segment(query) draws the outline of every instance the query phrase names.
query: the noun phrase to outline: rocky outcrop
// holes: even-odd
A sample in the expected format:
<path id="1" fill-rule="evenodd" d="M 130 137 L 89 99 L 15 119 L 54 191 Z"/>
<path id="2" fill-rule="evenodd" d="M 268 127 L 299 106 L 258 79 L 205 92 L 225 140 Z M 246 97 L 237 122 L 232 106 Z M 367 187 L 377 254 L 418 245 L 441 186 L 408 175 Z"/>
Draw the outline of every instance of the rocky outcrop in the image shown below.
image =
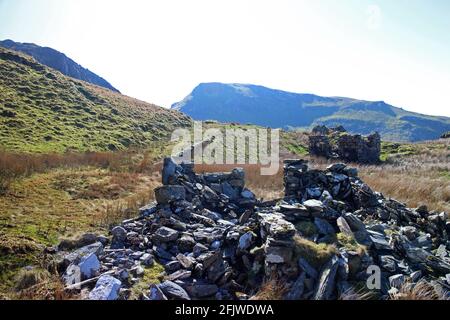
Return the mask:
<path id="1" fill-rule="evenodd" d="M 402 284 L 426 281 L 443 291 L 449 287 L 450 262 L 448 235 L 450 227 L 446 213 L 428 212 L 427 208 L 409 209 L 404 205 L 370 189 L 358 176 L 358 171 L 343 164 L 335 164 L 323 171 L 309 169 L 306 160 L 287 160 L 284 167 L 286 196 L 276 201 L 264 202 L 258 201 L 252 192 L 245 188 L 245 172 L 240 168 L 228 173 L 195 174 L 192 165 L 174 163 L 170 158 L 164 161 L 163 177 L 164 185 L 156 191 L 158 201 L 141 209 L 138 217 L 124 221 L 111 231 L 111 243 L 105 247 L 97 242 L 68 254 L 58 253 L 63 256 L 61 268 L 67 275 L 74 270 L 90 270 L 74 286 L 73 277 L 66 276 L 72 290 L 88 289 L 90 299 L 129 299 L 138 282 L 145 282 L 139 298 L 148 300 L 249 299 L 256 295 L 266 280 L 275 279 L 288 289 L 284 297 L 291 300 L 308 299 L 341 299 L 353 288 L 364 286 L 370 275 L 370 267 L 376 266 L 380 271 L 380 288 L 373 289 L 372 293 L 382 299 L 398 292 Z M 155 279 L 150 280 L 146 274 L 158 265 L 165 270 Z M 82 263 L 90 260 L 85 269 Z M 97 268 L 95 256 L 101 264 Z"/>
<path id="2" fill-rule="evenodd" d="M 9 40 L 0 41 L 0 46 L 12 50 L 24 53 L 32 57 L 37 61 L 42 64 L 59 71 L 63 74 L 73 78 L 85 81 L 111 90 L 120 93 L 120 92 L 104 79 L 96 74 L 78 64 L 64 54 L 53 49 L 52 48 L 44 47 L 29 43 L 20 43 Z"/>
<path id="3" fill-rule="evenodd" d="M 342 126 L 330 129 L 325 126 L 317 126 L 312 131 L 312 133 L 309 138 L 309 150 L 311 154 L 322 157 L 340 159 L 349 162 L 371 164 L 380 162 L 381 146 L 381 139 L 379 134 L 375 133 L 366 137 L 359 135 L 349 135 Z"/>

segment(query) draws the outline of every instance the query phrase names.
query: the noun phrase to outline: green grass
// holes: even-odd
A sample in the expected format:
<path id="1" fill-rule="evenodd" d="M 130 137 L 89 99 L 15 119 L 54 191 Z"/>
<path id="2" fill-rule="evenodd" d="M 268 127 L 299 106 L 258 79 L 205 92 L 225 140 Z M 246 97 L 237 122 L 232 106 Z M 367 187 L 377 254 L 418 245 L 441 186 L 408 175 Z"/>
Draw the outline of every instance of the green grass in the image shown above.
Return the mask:
<path id="1" fill-rule="evenodd" d="M 140 281 L 133 285 L 131 289 L 130 300 L 138 300 L 143 293 L 148 293 L 151 284 L 159 284 L 161 281 L 163 273 L 165 269 L 162 265 L 155 262 L 153 266 L 145 269 L 144 274 Z"/>
<path id="2" fill-rule="evenodd" d="M 289 151 L 295 154 L 300 156 L 304 155 L 308 155 L 309 153 L 308 149 L 306 147 L 299 145 L 287 144 L 286 147 Z"/>
<path id="3" fill-rule="evenodd" d="M 153 142 L 167 140 L 174 129 L 190 126 L 190 119 L 182 114 L 146 103 L 64 76 L 58 72 L 39 64 L 26 56 L 0 48 L 0 146 L 9 151 L 37 152 L 41 153 L 75 151 L 107 151 L 124 150 L 130 147 L 144 147 Z"/>
<path id="4" fill-rule="evenodd" d="M 388 142 L 382 142 L 381 149 L 381 154 L 380 159 L 383 161 L 387 161 L 390 157 L 397 156 L 408 156 L 416 154 L 419 152 L 417 145 L 411 144 L 394 143 Z"/>
<path id="5" fill-rule="evenodd" d="M 305 156 L 309 154 L 308 143 L 308 139 L 304 132 L 298 131 L 282 131 L 280 138 L 281 147 L 285 148 L 288 151 L 300 157 Z"/>
<path id="6" fill-rule="evenodd" d="M 318 233 L 317 226 L 316 228 L 315 224 L 310 221 L 304 221 L 297 223 L 295 226 L 297 230 L 298 231 L 305 237 L 311 237 L 316 234 Z"/>
<path id="7" fill-rule="evenodd" d="M 309 264 L 319 270 L 333 255 L 337 254 L 337 248 L 333 245 L 322 243 L 318 244 L 301 237 L 297 236 L 294 238 L 295 242 L 295 246 L 294 251 L 296 258 L 304 258 Z"/>
<path id="8" fill-rule="evenodd" d="M 448 179 L 450 179 L 450 171 L 448 170 L 444 170 L 440 172 L 439 175 L 441 177 Z"/>
<path id="9" fill-rule="evenodd" d="M 337 239 L 337 243 L 339 247 L 343 247 L 347 250 L 356 252 L 360 254 L 361 255 L 367 251 L 366 247 L 359 244 L 355 239 L 355 238 L 348 235 L 342 233 L 338 233 L 336 237 Z"/>

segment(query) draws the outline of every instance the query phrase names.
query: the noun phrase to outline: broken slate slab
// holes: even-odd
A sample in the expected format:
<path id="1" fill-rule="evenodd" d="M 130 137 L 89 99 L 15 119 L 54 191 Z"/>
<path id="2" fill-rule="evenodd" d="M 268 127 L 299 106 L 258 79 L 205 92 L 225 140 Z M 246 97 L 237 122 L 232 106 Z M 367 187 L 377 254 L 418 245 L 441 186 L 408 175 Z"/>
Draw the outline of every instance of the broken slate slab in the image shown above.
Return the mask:
<path id="1" fill-rule="evenodd" d="M 192 270 L 194 265 L 196 262 L 196 260 L 194 258 L 186 256 L 183 254 L 178 254 L 176 258 L 183 268 L 188 270 Z"/>
<path id="2" fill-rule="evenodd" d="M 81 275 L 80 266 L 71 264 L 66 270 L 63 276 L 63 279 L 66 286 L 70 286 L 81 282 Z M 81 288 L 76 288 L 79 289 Z"/>
<path id="3" fill-rule="evenodd" d="M 96 242 L 96 243 L 83 247 L 79 249 L 64 256 L 63 264 L 67 267 L 71 264 L 78 264 L 84 256 L 85 257 L 86 257 L 92 254 L 94 254 L 98 256 L 103 252 L 103 246 L 100 242 Z"/>
<path id="4" fill-rule="evenodd" d="M 390 277 L 389 278 L 389 283 L 391 288 L 393 288 L 400 289 L 405 282 L 406 282 L 406 278 L 405 275 L 401 274 L 397 274 Z"/>
<path id="5" fill-rule="evenodd" d="M 99 272 L 100 268 L 100 262 L 97 257 L 95 253 L 94 253 L 89 254 L 89 255 L 81 257 L 80 261 L 78 264 L 83 279 L 89 279 L 93 277 Z"/>
<path id="6" fill-rule="evenodd" d="M 370 230 L 368 230 L 369 235 L 370 239 L 377 250 L 392 250 L 391 246 L 390 246 L 388 240 L 387 242 L 386 236 L 381 233 Z"/>
<path id="7" fill-rule="evenodd" d="M 315 300 L 330 300 L 336 285 L 336 276 L 339 265 L 339 260 L 337 256 L 334 256 L 323 268 L 321 273 L 319 279 L 315 292 L 314 297 Z"/>
<path id="8" fill-rule="evenodd" d="M 341 233 L 342 233 L 348 236 L 353 237 L 354 237 L 354 235 L 349 225 L 346 220 L 342 217 L 339 217 L 336 222 L 337 222 L 337 225 Z"/>
<path id="9" fill-rule="evenodd" d="M 305 288 L 304 281 L 305 283 L 305 277 L 306 275 L 303 271 L 301 274 L 291 287 L 286 297 L 287 300 L 300 300 L 303 295 Z"/>
<path id="10" fill-rule="evenodd" d="M 185 200 L 186 196 L 186 189 L 182 186 L 175 185 L 172 185 L 168 186 L 163 186 L 156 189 L 155 190 L 155 197 L 158 204 L 168 204 L 173 201 L 184 200 Z"/>
<path id="11" fill-rule="evenodd" d="M 105 275 L 100 277 L 96 284 L 94 289 L 89 293 L 89 300 L 117 300 L 119 295 L 119 291 L 121 286 L 121 282 L 115 278 L 109 275 Z"/>
<path id="12" fill-rule="evenodd" d="M 157 285 L 151 283 L 148 296 L 148 300 L 159 301 L 169 300 L 167 298 L 162 291 Z"/>
<path id="13" fill-rule="evenodd" d="M 191 300 L 191 299 L 187 292 L 179 285 L 171 281 L 164 281 L 164 282 L 158 285 L 158 287 L 164 294 L 166 296 L 173 299 L 178 300 Z"/>
<path id="14" fill-rule="evenodd" d="M 318 272 L 303 258 L 299 258 L 298 263 L 298 265 L 310 278 L 317 279 L 318 275 Z"/>
<path id="15" fill-rule="evenodd" d="M 218 286 L 213 284 L 201 284 L 195 283 L 191 286 L 188 286 L 187 290 L 192 297 L 200 299 L 214 296 L 219 290 Z"/>
<path id="16" fill-rule="evenodd" d="M 238 248 L 243 251 L 244 251 L 248 249 L 252 246 L 252 242 L 253 236 L 254 236 L 252 232 L 248 232 L 246 233 L 240 237 L 239 242 Z"/>
<path id="17" fill-rule="evenodd" d="M 293 249 L 288 247 L 268 246 L 266 244 L 265 248 L 266 260 L 267 263 L 278 264 L 282 264 L 291 261 L 293 254 Z"/>
<path id="18" fill-rule="evenodd" d="M 179 234 L 177 231 L 167 227 L 162 227 L 158 229 L 153 236 L 153 240 L 154 239 L 161 242 L 167 242 L 176 241 L 178 238 Z"/>
<path id="19" fill-rule="evenodd" d="M 314 223 L 318 230 L 320 234 L 325 235 L 334 235 L 335 233 L 334 227 L 327 221 L 323 219 L 319 218 L 315 218 Z"/>
<path id="20" fill-rule="evenodd" d="M 310 211 L 315 213 L 319 213 L 323 211 L 324 209 L 324 205 L 321 201 L 312 199 L 313 200 L 308 200 L 303 203 L 304 206 Z"/>

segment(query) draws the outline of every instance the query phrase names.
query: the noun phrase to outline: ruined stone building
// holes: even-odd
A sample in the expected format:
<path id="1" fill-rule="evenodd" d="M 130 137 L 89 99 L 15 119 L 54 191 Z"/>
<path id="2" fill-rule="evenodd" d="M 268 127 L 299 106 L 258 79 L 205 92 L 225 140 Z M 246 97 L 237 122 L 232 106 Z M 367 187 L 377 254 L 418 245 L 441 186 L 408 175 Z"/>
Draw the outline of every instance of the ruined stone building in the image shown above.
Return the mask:
<path id="1" fill-rule="evenodd" d="M 366 137 L 359 135 L 351 135 L 341 126 L 334 128 L 328 128 L 325 126 L 316 126 L 313 130 L 309 138 L 309 150 L 312 155 L 320 156 L 322 157 L 339 159 L 350 162 L 370 164 L 380 162 L 381 144 L 381 139 L 379 134 L 375 133 Z"/>

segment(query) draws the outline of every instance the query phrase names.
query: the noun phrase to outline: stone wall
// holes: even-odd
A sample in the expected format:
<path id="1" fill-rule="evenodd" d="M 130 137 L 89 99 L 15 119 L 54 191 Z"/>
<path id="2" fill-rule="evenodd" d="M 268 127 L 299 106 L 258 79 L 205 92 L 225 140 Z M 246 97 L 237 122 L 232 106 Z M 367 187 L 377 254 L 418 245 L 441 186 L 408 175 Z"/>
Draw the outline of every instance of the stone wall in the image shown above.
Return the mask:
<path id="1" fill-rule="evenodd" d="M 322 157 L 339 159 L 350 162 L 369 164 L 374 163 L 378 163 L 380 160 L 381 148 L 381 139 L 379 134 L 375 133 L 366 137 L 359 135 L 349 135 L 342 126 L 330 129 L 324 126 L 316 126 L 313 130 L 309 138 L 309 150 L 311 154 Z"/>
<path id="2" fill-rule="evenodd" d="M 345 134 L 340 136 L 337 141 L 337 153 L 340 159 L 350 162 L 363 163 L 377 163 L 380 161 L 381 147 L 381 139 L 378 133 L 374 133 L 366 138 L 359 135 L 351 135 Z"/>
<path id="3" fill-rule="evenodd" d="M 358 171 L 343 164 L 334 164 L 325 170 L 311 170 L 305 160 L 287 160 L 284 164 L 285 198 L 266 202 L 258 201 L 253 193 L 245 187 L 245 172 L 239 168 L 227 173 L 196 174 L 192 164 L 177 164 L 171 159 L 165 159 L 162 176 L 163 186 L 155 190 L 156 202 L 142 208 L 137 218 L 125 220 L 111 230 L 111 237 L 85 237 L 81 243 L 86 246 L 70 253 L 53 251 L 62 257 L 60 271 L 69 289 L 87 292 L 89 299 L 130 299 L 137 286 L 141 290 L 139 298 L 145 300 L 188 300 L 192 299 L 245 300 L 257 296 L 264 283 L 270 279 L 287 288 L 285 295 L 272 298 L 296 300 L 305 299 L 327 300 L 340 298 L 368 279 L 367 268 L 374 265 L 380 267 L 382 287 L 374 293 L 382 298 L 399 293 L 400 286 L 407 282 L 414 284 L 421 279 L 437 287 L 445 288 L 446 275 L 450 274 L 450 253 L 448 249 L 450 226 L 447 213 L 429 212 L 425 206 L 409 210 L 405 205 L 371 190 L 358 176 Z M 144 275 L 158 264 L 162 272 L 157 280 L 148 281 Z"/>

